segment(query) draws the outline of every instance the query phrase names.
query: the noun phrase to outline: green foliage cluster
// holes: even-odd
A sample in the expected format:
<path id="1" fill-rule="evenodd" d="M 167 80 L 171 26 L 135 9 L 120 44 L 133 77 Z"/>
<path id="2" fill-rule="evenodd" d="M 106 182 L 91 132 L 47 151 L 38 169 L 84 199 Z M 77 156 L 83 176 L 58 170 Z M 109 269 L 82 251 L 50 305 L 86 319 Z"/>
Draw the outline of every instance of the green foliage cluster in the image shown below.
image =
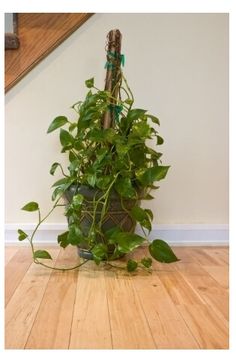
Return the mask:
<path id="1" fill-rule="evenodd" d="M 66 116 L 57 116 L 49 126 L 47 133 L 60 129 L 59 137 L 61 145 L 61 153 L 68 154 L 68 170 L 64 171 L 60 163 L 56 162 L 51 166 L 50 172 L 53 176 L 56 170 L 60 169 L 63 177 L 53 184 L 52 199 L 54 203 L 53 207 L 45 218 L 41 218 L 40 208 L 36 202 L 31 202 L 25 205 L 22 209 L 29 212 L 38 211 L 39 221 L 31 237 L 22 230 L 18 231 L 20 240 L 28 239 L 32 248 L 34 262 L 44 265 L 40 259 L 51 259 L 50 255 L 46 250 L 34 250 L 33 238 L 39 226 L 56 207 L 62 205 L 60 202 L 67 191 L 73 186 L 88 186 L 97 191 L 97 196 L 92 201 L 86 200 L 85 196 L 79 193 L 74 194 L 72 200 L 65 205 L 65 214 L 68 220 L 68 230 L 62 234 L 58 236 L 58 244 L 65 249 L 70 244 L 76 246 L 82 244 L 92 253 L 94 261 L 98 264 L 102 261 L 109 263 L 116 258 L 123 254 L 128 254 L 147 241 L 149 245 L 150 258 L 144 258 L 139 261 L 129 259 L 127 263 L 127 271 L 134 271 L 138 267 L 150 268 L 152 264 L 152 258 L 160 262 L 173 262 L 178 260 L 169 246 L 162 240 L 149 241 L 149 233 L 151 232 L 153 215 L 152 210 L 140 208 L 140 199 L 153 200 L 152 190 L 159 188 L 156 183 L 165 178 L 170 166 L 163 166 L 161 160 L 162 154 L 148 146 L 148 141 L 155 138 L 157 149 L 164 141 L 157 130 L 160 123 L 158 118 L 148 113 L 146 109 L 133 108 L 134 97 L 122 73 L 119 85 L 119 98 L 113 97 L 111 92 L 97 89 L 94 84 L 94 79 L 89 79 L 85 83 L 89 90 L 84 101 L 80 101 L 71 106 L 79 118 L 75 121 L 71 122 Z M 124 210 L 128 213 L 135 222 L 139 223 L 144 232 L 144 237 L 131 232 L 127 232 L 118 227 L 114 227 L 104 232 L 102 225 L 109 207 L 110 197 L 114 190 L 119 197 Z M 84 210 L 88 204 L 92 212 L 92 222 L 86 236 L 80 226 L 80 221 Z M 112 112 L 113 118 L 111 128 L 103 129 L 103 116 L 108 111 Z M 128 211 L 125 206 L 126 199 L 134 201 L 133 207 Z M 114 250 L 110 253 L 111 245 Z M 121 92 L 126 95 L 122 98 Z"/>

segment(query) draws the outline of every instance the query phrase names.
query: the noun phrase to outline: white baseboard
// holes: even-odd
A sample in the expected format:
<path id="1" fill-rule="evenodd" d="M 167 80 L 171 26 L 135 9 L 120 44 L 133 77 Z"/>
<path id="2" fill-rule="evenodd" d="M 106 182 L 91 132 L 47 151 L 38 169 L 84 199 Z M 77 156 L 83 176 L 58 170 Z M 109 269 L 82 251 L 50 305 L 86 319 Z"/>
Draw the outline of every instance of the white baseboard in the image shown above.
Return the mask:
<path id="1" fill-rule="evenodd" d="M 158 225 L 153 224 L 153 229 L 150 235 L 150 239 L 154 239 L 159 238 L 167 242 L 172 245 L 181 245 L 185 246 L 189 245 L 193 246 L 206 245 L 204 246 L 223 245 L 229 245 L 229 229 L 228 225 L 222 224 L 171 224 L 167 225 L 162 224 Z M 37 243 L 52 244 L 57 243 L 57 235 L 63 233 L 67 228 L 67 224 L 63 223 L 48 224 L 48 223 L 41 226 L 35 237 L 35 242 Z M 25 243 L 27 240 L 20 242 L 18 240 L 18 235 L 17 230 L 21 229 L 30 234 L 36 225 L 33 224 L 5 224 L 5 244 Z M 141 235 L 143 235 L 141 229 L 137 228 L 136 232 Z"/>

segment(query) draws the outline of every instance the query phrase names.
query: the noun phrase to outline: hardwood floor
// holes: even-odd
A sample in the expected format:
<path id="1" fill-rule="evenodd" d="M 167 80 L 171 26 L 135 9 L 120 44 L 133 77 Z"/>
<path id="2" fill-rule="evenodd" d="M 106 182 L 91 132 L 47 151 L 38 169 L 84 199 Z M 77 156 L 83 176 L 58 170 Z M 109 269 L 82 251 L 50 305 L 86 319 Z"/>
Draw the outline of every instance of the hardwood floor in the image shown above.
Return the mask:
<path id="1" fill-rule="evenodd" d="M 30 247 L 7 246 L 5 258 L 6 268 L 5 285 L 6 303 L 5 316 L 5 349 L 177 349 L 228 349 L 228 249 L 224 247 L 175 247 L 175 251 L 181 262 L 170 264 L 162 264 L 155 262 L 152 273 L 141 270 L 133 274 L 129 274 L 115 268 L 107 269 L 89 262 L 80 269 L 67 272 L 53 271 L 32 263 Z M 65 251 L 51 246 L 50 251 L 56 266 L 78 263 L 75 247 L 68 247 Z M 145 248 L 140 248 L 134 253 L 137 259 L 147 253 Z"/>

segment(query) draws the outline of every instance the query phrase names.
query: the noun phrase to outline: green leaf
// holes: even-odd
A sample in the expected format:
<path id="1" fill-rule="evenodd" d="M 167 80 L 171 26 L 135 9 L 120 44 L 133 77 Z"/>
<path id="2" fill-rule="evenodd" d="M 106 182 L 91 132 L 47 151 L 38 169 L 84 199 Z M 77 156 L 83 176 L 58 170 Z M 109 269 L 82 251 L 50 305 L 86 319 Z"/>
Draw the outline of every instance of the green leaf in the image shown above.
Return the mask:
<path id="1" fill-rule="evenodd" d="M 77 171 L 78 171 L 80 166 L 81 166 L 81 161 L 80 161 L 76 159 L 72 160 L 68 168 L 69 170 L 72 174 Z"/>
<path id="2" fill-rule="evenodd" d="M 65 178 L 56 182 L 52 187 L 57 187 L 54 191 L 52 195 L 52 200 L 54 201 L 57 197 L 61 197 L 63 193 L 67 190 L 74 181 L 76 179 L 69 178 Z"/>
<path id="3" fill-rule="evenodd" d="M 150 189 L 155 190 L 159 189 L 161 187 L 159 186 L 152 185 L 151 187 L 150 185 Z"/>
<path id="4" fill-rule="evenodd" d="M 116 147 L 117 154 L 121 157 L 124 157 L 122 156 L 126 155 L 130 148 L 130 146 L 126 145 L 125 145 L 121 143 L 122 144 L 117 144 Z"/>
<path id="5" fill-rule="evenodd" d="M 59 243 L 62 248 L 66 248 L 69 244 L 68 237 L 69 231 L 67 231 L 63 233 L 59 235 L 58 235 L 57 239 L 58 245 Z"/>
<path id="6" fill-rule="evenodd" d="M 108 143 L 112 143 L 114 142 L 113 140 L 117 138 L 117 134 L 115 130 L 113 128 L 109 128 L 104 130 L 104 135 L 105 141 L 110 142 Z"/>
<path id="7" fill-rule="evenodd" d="M 50 170 L 50 174 L 53 175 L 54 175 L 55 172 L 58 166 L 60 166 L 60 164 L 56 162 L 54 163 L 53 163 Z"/>
<path id="8" fill-rule="evenodd" d="M 141 198 L 144 200 L 153 200 L 154 198 L 152 195 L 148 194 L 147 194 L 143 197 Z"/>
<path id="9" fill-rule="evenodd" d="M 150 231 L 151 231 L 152 227 L 151 225 L 150 218 L 149 214 L 143 209 L 138 206 L 134 206 L 131 210 L 131 214 L 134 219 L 140 223 L 140 225 L 141 225 L 146 228 Z"/>
<path id="10" fill-rule="evenodd" d="M 91 251 L 93 255 L 93 258 L 97 264 L 99 264 L 101 260 L 109 258 L 108 257 L 108 250 L 107 245 L 101 243 L 96 245 L 95 245 Z"/>
<path id="11" fill-rule="evenodd" d="M 128 98 L 123 102 L 129 105 L 132 105 L 134 101 L 131 99 Z"/>
<path id="12" fill-rule="evenodd" d="M 80 209 L 82 205 L 84 198 L 85 197 L 81 194 L 78 194 L 74 195 L 72 200 L 72 204 L 75 209 Z"/>
<path id="13" fill-rule="evenodd" d="M 160 262 L 169 263 L 175 262 L 179 260 L 174 253 L 170 247 L 165 241 L 159 239 L 155 239 L 149 246 L 149 251 L 152 257 L 155 259 Z"/>
<path id="14" fill-rule="evenodd" d="M 76 154 L 71 151 L 69 151 L 69 161 L 72 162 L 77 159 L 76 155 L 74 155 Z"/>
<path id="15" fill-rule="evenodd" d="M 63 116 L 59 116 L 55 118 L 50 125 L 47 131 L 47 133 L 49 133 L 53 131 L 67 123 L 68 121 L 67 117 Z"/>
<path id="16" fill-rule="evenodd" d="M 70 177 L 66 177 L 61 179 L 60 179 L 53 184 L 52 187 L 55 187 L 65 185 L 66 183 L 73 182 L 74 178 L 73 179 Z"/>
<path id="17" fill-rule="evenodd" d="M 133 124 L 132 133 L 135 136 L 137 136 L 144 140 L 146 138 L 150 136 L 151 130 L 150 126 L 144 121 L 140 121 L 142 122 L 139 122 L 134 125 Z"/>
<path id="18" fill-rule="evenodd" d="M 146 114 L 146 117 L 150 118 L 152 121 L 152 122 L 157 124 L 160 125 L 160 122 L 158 118 L 152 115 Z"/>
<path id="19" fill-rule="evenodd" d="M 69 227 L 68 242 L 72 245 L 77 245 L 81 242 L 83 237 L 82 232 L 78 225 L 75 224 L 71 224 Z"/>
<path id="20" fill-rule="evenodd" d="M 133 187 L 130 178 L 126 177 L 122 178 L 121 176 L 116 182 L 115 184 L 115 188 L 118 193 L 122 196 L 126 198 L 131 198 L 131 199 L 135 197 L 136 195 L 135 189 Z"/>
<path id="21" fill-rule="evenodd" d="M 132 109 L 131 111 L 130 109 L 126 117 L 123 117 L 120 122 L 120 126 L 122 130 L 126 131 L 126 132 L 131 128 L 133 121 L 135 121 L 143 117 L 146 112 L 146 110 L 140 109 Z"/>
<path id="22" fill-rule="evenodd" d="M 138 263 L 135 261 L 131 259 L 129 259 L 127 263 L 127 268 L 128 272 L 132 272 L 136 270 L 138 266 Z"/>
<path id="23" fill-rule="evenodd" d="M 130 153 L 129 153 L 131 161 L 138 167 L 141 167 L 146 164 L 147 160 L 145 153 L 144 147 L 142 146 L 138 146 L 130 150 Z"/>
<path id="24" fill-rule="evenodd" d="M 106 155 L 108 151 L 107 148 L 103 148 L 99 149 L 96 153 L 96 155 L 98 162 L 101 162 L 104 158 Z"/>
<path id="25" fill-rule="evenodd" d="M 27 238 L 28 236 L 23 230 L 19 229 L 18 230 L 18 235 L 19 233 L 18 240 L 21 241 Z"/>
<path id="26" fill-rule="evenodd" d="M 147 214 L 148 214 L 151 221 L 153 221 L 153 215 L 152 210 L 148 209 L 144 209 Z"/>
<path id="27" fill-rule="evenodd" d="M 87 181 L 90 186 L 94 187 L 96 182 L 96 174 L 94 173 L 92 174 L 88 174 L 87 177 Z"/>
<path id="28" fill-rule="evenodd" d="M 127 116 L 127 121 L 129 124 L 134 121 L 139 119 L 142 118 L 147 111 L 142 109 L 134 109 L 130 110 Z"/>
<path id="29" fill-rule="evenodd" d="M 151 267 L 152 263 L 152 259 L 148 257 L 146 258 L 142 258 L 141 260 L 141 264 L 145 265 L 144 266 L 144 267 L 149 268 Z"/>
<path id="30" fill-rule="evenodd" d="M 115 237 L 115 235 L 121 233 L 122 231 L 120 227 L 116 226 L 113 227 L 105 231 L 105 234 L 108 239 L 112 238 L 111 239 Z"/>
<path id="31" fill-rule="evenodd" d="M 105 190 L 108 186 L 110 183 L 112 179 L 112 176 L 104 175 L 106 176 L 104 176 L 97 178 L 96 182 L 96 186 L 100 189 Z"/>
<path id="32" fill-rule="evenodd" d="M 38 250 L 34 252 L 34 259 L 38 258 L 47 259 L 52 259 L 51 255 L 45 250 Z"/>
<path id="33" fill-rule="evenodd" d="M 31 212 L 39 210 L 39 206 L 38 203 L 37 203 L 33 201 L 28 203 L 23 207 L 21 208 L 22 210 Z"/>
<path id="34" fill-rule="evenodd" d="M 52 197 L 52 201 L 54 201 L 57 197 L 61 197 L 65 190 L 66 189 L 62 188 L 62 186 L 60 186 L 56 188 L 53 192 Z"/>
<path id="35" fill-rule="evenodd" d="M 71 132 L 77 127 L 77 123 L 71 123 L 69 127 L 69 131 Z"/>
<path id="36" fill-rule="evenodd" d="M 105 139 L 105 135 L 104 130 L 92 129 L 88 132 L 87 137 L 87 138 L 91 140 L 92 141 L 99 142 L 103 142 Z"/>
<path id="37" fill-rule="evenodd" d="M 94 78 L 92 78 L 87 80 L 86 79 L 85 84 L 87 88 L 91 88 L 94 87 Z"/>
<path id="38" fill-rule="evenodd" d="M 162 153 L 159 153 L 151 148 L 147 147 L 149 148 L 146 150 L 148 150 L 148 154 L 149 154 L 154 158 L 158 160 L 162 155 Z"/>
<path id="39" fill-rule="evenodd" d="M 127 232 L 121 232 L 119 233 L 115 232 L 110 236 L 109 241 L 111 243 L 117 243 L 118 245 L 118 251 L 122 252 L 123 253 L 129 253 L 143 243 L 145 240 L 144 238 L 136 234 L 131 233 Z"/>
<path id="40" fill-rule="evenodd" d="M 134 219 L 139 222 L 142 221 L 142 220 L 147 218 L 147 216 L 145 212 L 142 208 L 138 206 L 134 206 L 131 210 L 131 213 Z"/>
<path id="41" fill-rule="evenodd" d="M 65 147 L 69 145 L 72 145 L 74 141 L 74 139 L 72 135 L 67 131 L 63 129 L 61 129 L 60 132 L 60 141 L 62 146 Z"/>
<path id="42" fill-rule="evenodd" d="M 170 166 L 155 166 L 145 170 L 145 172 L 137 175 L 138 181 L 139 179 L 141 183 L 146 186 L 151 185 L 156 181 L 160 181 L 160 180 L 165 178 L 167 173 Z"/>
<path id="43" fill-rule="evenodd" d="M 157 135 L 157 145 L 162 145 L 164 142 L 164 140 L 161 136 Z"/>

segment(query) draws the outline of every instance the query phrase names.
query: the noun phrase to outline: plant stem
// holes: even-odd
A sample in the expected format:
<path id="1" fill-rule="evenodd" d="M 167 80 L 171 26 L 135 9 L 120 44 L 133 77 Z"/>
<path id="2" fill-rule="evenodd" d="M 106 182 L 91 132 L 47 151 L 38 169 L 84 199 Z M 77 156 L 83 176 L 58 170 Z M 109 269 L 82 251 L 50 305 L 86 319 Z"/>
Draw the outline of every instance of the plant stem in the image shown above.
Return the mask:
<path id="1" fill-rule="evenodd" d="M 80 267 L 89 261 L 88 259 L 78 265 L 68 268 L 63 268 L 53 267 L 45 264 L 35 259 L 34 258 L 34 263 L 37 264 L 39 264 L 45 267 L 50 269 L 62 271 L 73 270 Z"/>
<path id="2" fill-rule="evenodd" d="M 123 74 L 122 70 L 121 73 L 123 79 L 130 94 L 132 99 L 132 105 L 131 103 L 130 108 L 132 107 L 134 101 L 134 97 L 132 92 L 124 75 Z"/>
<path id="3" fill-rule="evenodd" d="M 149 241 L 147 233 L 146 234 L 145 230 L 142 225 L 140 225 L 144 235 L 149 245 L 150 243 L 150 241 Z"/>
<path id="4" fill-rule="evenodd" d="M 102 227 L 102 223 L 105 213 L 107 205 L 109 194 L 112 187 L 116 181 L 117 177 L 118 177 L 119 173 L 117 173 L 114 178 L 114 179 L 110 185 L 106 192 L 101 198 L 103 199 L 105 196 L 105 200 L 102 208 L 100 220 L 99 225 L 100 229 Z"/>
<path id="5" fill-rule="evenodd" d="M 112 264 L 109 262 L 105 262 L 105 264 L 110 266 L 111 267 L 120 269 L 124 270 L 128 269 L 126 267 L 122 267 L 117 265 Z"/>

